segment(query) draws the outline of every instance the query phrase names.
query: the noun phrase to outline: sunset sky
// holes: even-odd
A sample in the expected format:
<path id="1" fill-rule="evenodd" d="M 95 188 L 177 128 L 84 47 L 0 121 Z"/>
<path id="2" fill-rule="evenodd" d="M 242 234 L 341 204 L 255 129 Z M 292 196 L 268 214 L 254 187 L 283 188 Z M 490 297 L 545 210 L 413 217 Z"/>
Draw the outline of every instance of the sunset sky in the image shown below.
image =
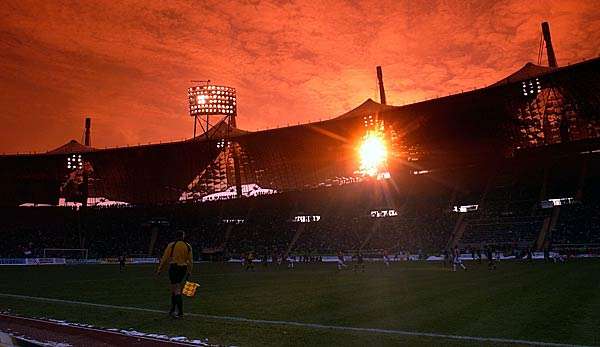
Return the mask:
<path id="1" fill-rule="evenodd" d="M 559 65 L 600 56 L 600 1 L 356 1 L 104 1 L 2 0 L 0 6 L 0 152 L 46 151 L 73 139 L 80 140 L 85 116 L 92 116 L 93 146 L 100 147 L 174 140 L 192 137 L 192 122 L 187 113 L 187 88 L 192 80 L 209 79 L 216 83 L 235 87 L 238 92 L 238 124 L 240 128 L 253 130 L 333 117 L 355 107 L 369 97 L 377 100 L 375 65 L 382 65 L 389 103 L 398 105 L 490 84 L 516 70 L 529 61 L 537 62 L 541 21 L 549 20 Z"/>

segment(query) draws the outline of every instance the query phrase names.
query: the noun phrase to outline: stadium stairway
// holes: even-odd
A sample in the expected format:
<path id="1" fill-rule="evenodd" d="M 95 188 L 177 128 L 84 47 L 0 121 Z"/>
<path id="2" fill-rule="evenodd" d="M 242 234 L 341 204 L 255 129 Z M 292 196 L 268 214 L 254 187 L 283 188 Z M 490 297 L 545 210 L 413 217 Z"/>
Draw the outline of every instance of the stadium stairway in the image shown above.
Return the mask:
<path id="1" fill-rule="evenodd" d="M 378 232 L 380 228 L 381 223 L 381 219 L 377 219 L 373 224 L 370 231 L 366 237 L 361 243 L 359 246 L 359 250 L 362 250 L 367 244 L 376 232 Z"/>
<path id="2" fill-rule="evenodd" d="M 229 241 L 234 225 L 230 224 L 227 227 L 225 234 L 224 240 L 221 246 L 223 248 L 221 249 L 226 249 L 227 243 Z"/>
<path id="3" fill-rule="evenodd" d="M 287 258 L 288 254 L 292 251 L 295 244 L 305 229 L 306 225 L 307 224 L 301 223 L 300 223 L 292 239 L 289 244 L 287 249 L 284 255 L 284 258 Z"/>
<path id="4" fill-rule="evenodd" d="M 466 214 L 461 214 L 458 219 L 456 223 L 448 244 L 448 249 L 453 249 L 460 241 L 461 240 L 465 230 L 468 223 L 465 219 Z"/>
<path id="5" fill-rule="evenodd" d="M 560 206 L 556 206 L 552 208 L 552 212 L 550 216 L 546 217 L 543 224 L 537 239 L 536 246 L 537 251 L 543 249 L 545 244 L 546 244 L 546 240 L 551 240 L 552 235 L 552 231 L 556 226 L 560 213 Z"/>
<path id="6" fill-rule="evenodd" d="M 550 240 L 552 235 L 552 232 L 555 228 L 560 215 L 561 207 L 557 206 L 553 208 L 553 209 L 551 217 L 550 224 L 546 233 L 546 237 L 549 241 Z"/>
<path id="7" fill-rule="evenodd" d="M 158 238 L 158 231 L 157 229 L 153 229 L 152 232 L 149 245 L 148 252 L 149 255 L 152 255 L 153 253 L 157 238 Z"/>

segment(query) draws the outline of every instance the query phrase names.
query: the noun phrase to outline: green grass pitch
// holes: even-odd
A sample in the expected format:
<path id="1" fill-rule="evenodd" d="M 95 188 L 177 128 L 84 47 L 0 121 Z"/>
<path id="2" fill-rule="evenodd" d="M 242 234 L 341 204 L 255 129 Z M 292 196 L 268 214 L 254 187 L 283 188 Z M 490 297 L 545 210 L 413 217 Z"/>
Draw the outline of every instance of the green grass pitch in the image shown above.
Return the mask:
<path id="1" fill-rule="evenodd" d="M 451 272 L 439 263 L 394 263 L 388 270 L 380 263 L 368 263 L 364 273 L 347 270 L 337 273 L 334 264 L 300 264 L 293 270 L 271 265 L 266 268 L 258 264 L 255 272 L 244 272 L 238 264 L 196 264 L 193 279 L 201 284 L 197 298 L 185 299 L 184 306 L 187 313 L 312 323 L 337 326 L 373 328 L 467 336 L 488 337 L 571 344 L 600 345 L 600 260 L 573 260 L 565 264 L 502 262 L 496 271 L 488 271 L 485 264 L 466 263 L 469 268 L 466 272 Z M 193 316 L 174 321 L 165 314 L 13 298 L 0 295 L 0 310 L 28 316 L 61 319 L 110 328 L 131 328 L 139 331 L 208 339 L 210 343 L 243 346 L 304 346 L 308 345 L 343 346 L 433 345 L 454 346 L 506 345 L 499 342 L 493 343 L 422 336 L 411 336 L 284 325 L 229 321 Z M 0 267 L 0 293 L 163 310 L 167 311 L 170 300 L 166 275 L 159 278 L 153 275 L 154 266 L 130 264 L 122 274 L 116 265 L 89 265 L 81 266 Z"/>

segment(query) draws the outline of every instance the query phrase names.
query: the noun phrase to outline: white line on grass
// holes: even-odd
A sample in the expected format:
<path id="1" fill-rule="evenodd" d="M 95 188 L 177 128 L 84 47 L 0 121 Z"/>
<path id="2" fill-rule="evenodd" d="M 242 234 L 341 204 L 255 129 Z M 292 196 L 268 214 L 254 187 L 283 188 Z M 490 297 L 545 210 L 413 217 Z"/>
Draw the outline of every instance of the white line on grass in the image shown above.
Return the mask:
<path id="1" fill-rule="evenodd" d="M 299 322 L 290 321 L 272 320 L 254 319 L 230 316 L 223 316 L 193 313 L 188 313 L 185 315 L 196 317 L 215 320 L 220 320 L 269 325 L 274 325 L 293 326 L 305 328 L 344 331 L 395 335 L 421 337 L 441 338 L 466 341 L 499 343 L 504 344 L 518 344 L 536 346 L 561 347 L 587 347 L 582 345 L 578 345 L 513 339 L 442 334 L 435 333 L 417 332 L 387 329 L 351 327 Z M 60 299 L 48 298 L 14 294 L 0 293 L 0 297 L 47 302 L 107 308 L 134 311 L 165 314 L 165 311 L 153 309 L 86 302 Z"/>

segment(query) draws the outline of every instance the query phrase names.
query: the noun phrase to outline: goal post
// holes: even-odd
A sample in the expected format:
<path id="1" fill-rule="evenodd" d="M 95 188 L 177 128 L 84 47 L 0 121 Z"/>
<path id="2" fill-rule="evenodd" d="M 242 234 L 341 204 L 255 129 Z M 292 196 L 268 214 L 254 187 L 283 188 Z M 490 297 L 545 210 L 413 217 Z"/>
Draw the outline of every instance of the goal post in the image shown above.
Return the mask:
<path id="1" fill-rule="evenodd" d="M 84 248 L 43 248 L 43 258 L 55 258 L 76 259 L 88 259 L 88 249 Z"/>

